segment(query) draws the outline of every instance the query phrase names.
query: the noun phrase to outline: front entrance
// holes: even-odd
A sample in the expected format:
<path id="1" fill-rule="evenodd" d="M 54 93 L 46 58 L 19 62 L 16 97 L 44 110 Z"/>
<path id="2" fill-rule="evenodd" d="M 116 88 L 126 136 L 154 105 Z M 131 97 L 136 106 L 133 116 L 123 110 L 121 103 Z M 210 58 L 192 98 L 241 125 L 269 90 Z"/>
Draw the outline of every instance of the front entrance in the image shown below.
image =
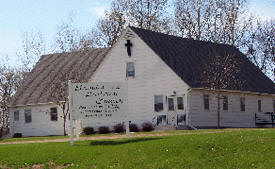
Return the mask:
<path id="1" fill-rule="evenodd" d="M 176 120 L 176 103 L 175 99 L 177 98 L 174 97 L 168 97 L 167 100 L 168 106 L 167 121 L 168 125 L 175 125 L 176 123 L 175 124 Z"/>
<path id="2" fill-rule="evenodd" d="M 169 96 L 167 99 L 168 106 L 167 121 L 168 125 L 174 125 L 174 126 L 185 123 L 185 118 L 182 117 L 185 117 L 184 110 L 184 101 L 183 96 Z"/>

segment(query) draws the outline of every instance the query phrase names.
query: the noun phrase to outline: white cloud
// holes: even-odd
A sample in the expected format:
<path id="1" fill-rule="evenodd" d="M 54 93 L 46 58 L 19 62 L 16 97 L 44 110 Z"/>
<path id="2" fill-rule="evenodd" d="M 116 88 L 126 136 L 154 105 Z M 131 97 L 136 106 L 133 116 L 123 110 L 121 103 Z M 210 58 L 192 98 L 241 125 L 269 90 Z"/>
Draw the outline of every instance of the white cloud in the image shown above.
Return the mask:
<path id="1" fill-rule="evenodd" d="M 103 6 L 98 6 L 94 7 L 90 7 L 89 10 L 95 17 L 99 18 L 104 16 L 104 14 L 105 10 L 109 7 Z"/>

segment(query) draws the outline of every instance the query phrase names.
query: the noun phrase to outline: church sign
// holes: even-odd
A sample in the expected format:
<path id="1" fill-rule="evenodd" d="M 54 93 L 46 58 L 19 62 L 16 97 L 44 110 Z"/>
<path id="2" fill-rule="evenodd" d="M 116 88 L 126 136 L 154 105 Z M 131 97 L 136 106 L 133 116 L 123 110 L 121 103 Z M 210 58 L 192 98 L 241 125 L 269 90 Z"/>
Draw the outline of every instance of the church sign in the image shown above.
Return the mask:
<path id="1" fill-rule="evenodd" d="M 127 84 L 123 83 L 105 82 L 78 83 L 71 83 L 69 80 L 69 109 L 71 117 L 70 119 L 71 125 L 71 145 L 73 145 L 73 120 L 80 120 L 85 119 L 93 121 L 103 120 L 105 121 L 117 121 L 121 122 L 122 121 L 126 122 L 126 134 L 129 138 L 129 122 L 127 119 Z"/>
<path id="2" fill-rule="evenodd" d="M 120 119 L 126 115 L 127 103 L 127 85 L 122 83 L 110 83 L 107 82 L 103 83 L 71 83 L 70 90 L 71 88 L 72 110 L 72 118 L 75 119 L 96 119 L 94 120 L 100 119 L 106 120 L 113 119 Z"/>

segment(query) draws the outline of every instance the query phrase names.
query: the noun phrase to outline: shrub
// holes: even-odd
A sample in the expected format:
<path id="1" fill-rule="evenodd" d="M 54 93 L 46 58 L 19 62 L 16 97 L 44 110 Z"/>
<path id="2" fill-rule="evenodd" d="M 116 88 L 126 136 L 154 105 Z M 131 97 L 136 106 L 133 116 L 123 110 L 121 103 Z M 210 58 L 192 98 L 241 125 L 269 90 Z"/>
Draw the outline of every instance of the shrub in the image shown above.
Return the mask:
<path id="1" fill-rule="evenodd" d="M 13 138 L 21 138 L 22 137 L 22 133 L 14 133 Z"/>
<path id="2" fill-rule="evenodd" d="M 109 127 L 105 126 L 102 126 L 98 128 L 98 132 L 99 134 L 103 134 L 110 133 Z"/>
<path id="3" fill-rule="evenodd" d="M 146 122 L 142 124 L 142 129 L 143 131 L 147 131 L 148 132 L 153 130 L 154 129 L 152 123 L 148 122 Z"/>
<path id="4" fill-rule="evenodd" d="M 138 126 L 136 124 L 132 123 L 129 125 L 130 131 L 131 132 L 138 132 L 139 130 Z"/>
<path id="5" fill-rule="evenodd" d="M 83 133 L 86 135 L 90 135 L 94 133 L 94 129 L 91 127 L 87 127 L 83 128 Z"/>
<path id="6" fill-rule="evenodd" d="M 125 131 L 124 126 L 122 123 L 119 123 L 115 125 L 114 128 L 114 132 L 117 133 L 121 133 Z"/>

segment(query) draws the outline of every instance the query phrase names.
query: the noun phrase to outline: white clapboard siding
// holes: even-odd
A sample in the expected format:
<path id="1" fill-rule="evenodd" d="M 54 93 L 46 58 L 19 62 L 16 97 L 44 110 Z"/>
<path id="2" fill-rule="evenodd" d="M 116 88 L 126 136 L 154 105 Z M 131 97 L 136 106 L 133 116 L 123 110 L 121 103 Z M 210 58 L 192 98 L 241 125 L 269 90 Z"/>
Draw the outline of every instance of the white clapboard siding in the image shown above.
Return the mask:
<path id="1" fill-rule="evenodd" d="M 221 94 L 228 96 L 228 110 L 223 110 L 222 99 L 220 102 L 220 121 L 221 127 L 257 127 L 255 124 L 255 113 L 258 112 L 258 100 L 261 100 L 262 104 L 262 112 L 268 112 L 273 111 L 273 103 L 274 97 L 268 96 L 261 96 L 254 94 L 249 94 L 231 93 L 227 92 Z M 202 127 L 213 127 L 217 126 L 217 101 L 214 94 L 212 92 L 204 91 L 193 91 L 189 93 L 190 95 L 190 110 L 189 114 L 192 125 Z M 208 93 L 210 96 L 210 110 L 204 110 L 204 104 L 203 95 Z M 245 97 L 245 111 L 240 111 L 240 97 Z"/>
<path id="2" fill-rule="evenodd" d="M 11 133 L 22 133 L 23 137 L 30 136 L 37 136 L 58 135 L 63 135 L 63 120 L 60 116 L 62 115 L 62 109 L 56 105 L 54 104 L 50 104 L 48 105 L 44 105 L 28 106 L 16 108 L 12 108 L 10 109 L 11 121 Z M 50 110 L 53 107 L 57 107 L 58 113 L 58 121 L 51 121 Z M 25 123 L 25 115 L 24 110 L 27 109 L 31 109 L 32 121 L 31 123 Z M 14 113 L 13 113 L 15 110 L 19 110 L 19 121 L 14 121 Z M 67 122 L 68 126 L 69 122 Z"/>
<path id="3" fill-rule="evenodd" d="M 187 84 L 171 70 L 171 68 L 164 63 L 159 56 L 157 56 L 136 34 L 135 37 L 130 39 L 133 45 L 131 49 L 132 51 L 132 55 L 130 58 L 127 54 L 127 50 L 125 46 L 126 39 L 122 38 L 120 39 L 111 50 L 108 55 L 92 77 L 91 81 L 104 82 L 111 82 L 115 81 L 128 83 L 128 101 L 129 113 L 131 122 L 136 123 L 140 125 L 144 122 L 152 122 L 155 116 L 159 114 L 166 114 L 167 110 L 166 105 L 164 112 L 154 113 L 154 95 L 161 95 L 168 96 L 173 94 L 173 92 L 176 92 L 176 95 L 182 96 L 184 95 L 186 97 L 187 89 L 189 88 Z M 135 78 L 126 78 L 126 62 L 134 62 L 135 66 Z M 185 105 L 187 105 L 186 99 L 185 97 Z M 90 125 L 89 123 L 84 125 Z M 166 101 L 163 102 L 166 104 Z"/>

